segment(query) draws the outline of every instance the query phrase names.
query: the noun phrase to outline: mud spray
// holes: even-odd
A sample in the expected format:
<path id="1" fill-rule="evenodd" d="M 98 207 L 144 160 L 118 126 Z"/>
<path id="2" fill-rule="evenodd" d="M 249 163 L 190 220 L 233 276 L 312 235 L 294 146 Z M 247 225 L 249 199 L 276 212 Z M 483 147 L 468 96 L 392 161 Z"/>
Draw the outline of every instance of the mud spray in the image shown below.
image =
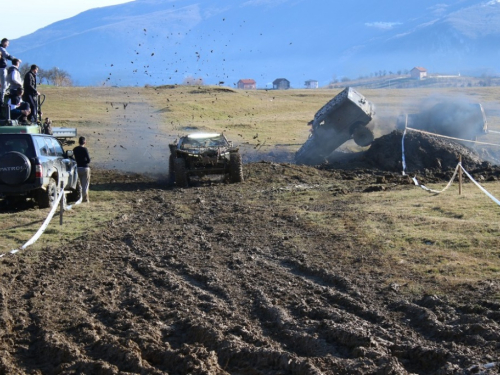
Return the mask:
<path id="1" fill-rule="evenodd" d="M 175 140 L 178 136 L 165 132 L 164 120 L 160 112 L 156 110 L 146 100 L 139 97 L 128 103 L 110 103 L 110 111 L 116 114 L 116 122 L 114 126 L 101 129 L 92 136 L 92 148 L 95 152 L 94 165 L 100 168 L 117 170 L 129 173 L 138 173 L 156 177 L 161 180 L 168 176 L 168 161 L 169 153 L 168 144 Z"/>

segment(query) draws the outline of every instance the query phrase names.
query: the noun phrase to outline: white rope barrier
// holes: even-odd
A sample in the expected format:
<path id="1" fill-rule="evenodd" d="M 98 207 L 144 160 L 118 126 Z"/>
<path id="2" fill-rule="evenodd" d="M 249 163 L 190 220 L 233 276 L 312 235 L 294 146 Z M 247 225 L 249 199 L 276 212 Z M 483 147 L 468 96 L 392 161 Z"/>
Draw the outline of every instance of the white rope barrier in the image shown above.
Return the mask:
<path id="1" fill-rule="evenodd" d="M 62 188 L 55 202 L 54 203 L 52 208 L 42 225 L 31 239 L 24 244 L 24 245 L 17 249 L 12 250 L 8 253 L 4 254 L 0 254 L 0 259 L 6 255 L 11 254 L 15 254 L 22 250 L 26 249 L 29 246 L 36 242 L 45 231 L 53 217 L 65 192 Z M 72 206 L 69 206 L 70 210 Z M 81 202 L 81 197 L 80 200 Z"/>
<path id="2" fill-rule="evenodd" d="M 412 179 L 415 185 L 421 188 L 426 191 L 430 192 L 431 193 L 440 194 L 447 190 L 451 185 L 456 177 L 457 174 L 460 166 L 460 162 L 456 167 L 454 173 L 452 177 L 446 186 L 441 190 L 440 191 L 431 189 L 419 183 L 416 177 L 413 177 Z"/>
<path id="3" fill-rule="evenodd" d="M 17 250 L 12 250 L 11 253 L 15 253 L 21 250 L 23 250 L 37 241 L 38 239 L 44 232 L 48 226 L 56 211 L 58 207 L 60 201 L 64 195 L 64 190 L 61 190 L 61 191 L 49 214 L 40 228 L 33 237 Z"/>
<path id="4" fill-rule="evenodd" d="M 500 131 L 498 131 L 488 130 L 488 133 L 491 133 L 500 134 Z"/>
<path id="5" fill-rule="evenodd" d="M 419 183 L 416 177 L 413 177 L 412 179 L 415 185 L 419 187 L 428 192 L 432 193 L 439 194 L 447 190 L 451 185 L 455 179 L 459 168 L 463 169 L 462 170 L 473 183 L 484 193 L 492 200 L 498 205 L 500 206 L 500 201 L 485 189 L 465 170 L 460 162 L 456 166 L 454 173 L 452 177 L 446 186 L 441 191 L 431 189 Z M 403 175 L 406 175 L 405 171 L 406 169 L 406 162 L 404 145 L 404 141 L 406 132 L 406 127 L 402 137 L 402 155 L 403 171 Z M 407 128 L 408 129 L 412 130 L 411 128 Z"/>
<path id="6" fill-rule="evenodd" d="M 496 198 L 477 182 L 472 177 L 463 167 L 459 162 L 459 164 L 460 166 L 463 171 L 472 182 L 484 193 L 492 200 L 498 205 L 500 206 L 500 201 Z"/>
<path id="7" fill-rule="evenodd" d="M 66 202 L 64 202 L 64 210 L 67 211 L 71 210 L 74 206 L 81 204 L 83 199 L 83 196 L 81 195 L 78 201 L 77 201 L 71 205 L 66 205 Z"/>

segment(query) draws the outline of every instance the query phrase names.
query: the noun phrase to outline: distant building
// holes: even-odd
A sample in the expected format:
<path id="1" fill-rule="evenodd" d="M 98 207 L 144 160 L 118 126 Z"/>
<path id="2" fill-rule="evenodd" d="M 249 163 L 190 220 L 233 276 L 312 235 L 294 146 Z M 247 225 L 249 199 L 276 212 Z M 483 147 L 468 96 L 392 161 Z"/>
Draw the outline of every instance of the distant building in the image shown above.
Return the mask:
<path id="1" fill-rule="evenodd" d="M 285 90 L 290 88 L 290 83 L 287 79 L 283 78 L 279 78 L 273 81 L 273 89 L 280 90 Z"/>
<path id="2" fill-rule="evenodd" d="M 252 79 L 240 79 L 237 83 L 237 88 L 240 89 L 251 90 L 255 90 L 256 88 L 256 81 Z"/>
<path id="3" fill-rule="evenodd" d="M 309 80 L 305 82 L 305 88 L 308 89 L 317 89 L 319 86 L 319 82 L 315 80 Z"/>
<path id="4" fill-rule="evenodd" d="M 427 77 L 427 71 L 425 68 L 421 67 L 414 67 L 410 72 L 411 77 L 415 79 L 420 80 L 426 77 Z"/>

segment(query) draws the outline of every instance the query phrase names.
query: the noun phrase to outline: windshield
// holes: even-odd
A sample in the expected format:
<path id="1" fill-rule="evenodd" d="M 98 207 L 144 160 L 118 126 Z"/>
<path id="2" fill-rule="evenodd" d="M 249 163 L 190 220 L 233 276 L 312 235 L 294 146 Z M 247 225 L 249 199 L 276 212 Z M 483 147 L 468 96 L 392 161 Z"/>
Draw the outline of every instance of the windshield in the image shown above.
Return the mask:
<path id="1" fill-rule="evenodd" d="M 227 147 L 228 144 L 225 138 L 221 135 L 216 135 L 208 137 L 192 137 L 190 136 L 184 137 L 181 143 L 181 149 L 205 148 L 212 147 Z"/>

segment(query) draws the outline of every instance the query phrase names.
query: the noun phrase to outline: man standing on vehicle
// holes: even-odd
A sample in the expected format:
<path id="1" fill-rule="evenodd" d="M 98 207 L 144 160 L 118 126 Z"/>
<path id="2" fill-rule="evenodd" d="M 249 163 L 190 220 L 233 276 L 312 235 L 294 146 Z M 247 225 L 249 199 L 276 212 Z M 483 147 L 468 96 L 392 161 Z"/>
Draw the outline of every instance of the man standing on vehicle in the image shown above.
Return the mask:
<path id="1" fill-rule="evenodd" d="M 90 171 L 89 164 L 91 160 L 88 151 L 86 147 L 86 138 L 82 136 L 79 139 L 79 146 L 75 147 L 73 151 L 75 159 L 77 163 L 77 171 L 82 187 L 82 202 L 89 202 L 88 193 L 90 181 Z"/>
<path id="2" fill-rule="evenodd" d="M 24 79 L 24 91 L 23 100 L 29 104 L 31 111 L 31 115 L 30 120 L 33 124 L 37 122 L 38 107 L 37 109 L 37 100 L 39 93 L 37 90 L 37 84 L 36 77 L 39 69 L 37 65 L 31 65 L 30 71 L 25 74 Z"/>
<path id="3" fill-rule="evenodd" d="M 7 38 L 3 38 L 0 43 L 0 82 L 1 86 L 0 97 L 0 106 L 4 105 L 4 97 L 8 86 L 7 81 L 7 60 L 11 60 L 11 61 L 15 58 L 9 54 L 6 49 L 9 45 L 9 41 Z"/>
<path id="4" fill-rule="evenodd" d="M 20 64 L 21 60 L 14 58 L 12 61 L 12 65 L 8 69 L 7 78 L 7 82 L 10 86 L 11 87 L 10 91 L 16 90 L 23 87 L 23 83 L 19 69 Z"/>

